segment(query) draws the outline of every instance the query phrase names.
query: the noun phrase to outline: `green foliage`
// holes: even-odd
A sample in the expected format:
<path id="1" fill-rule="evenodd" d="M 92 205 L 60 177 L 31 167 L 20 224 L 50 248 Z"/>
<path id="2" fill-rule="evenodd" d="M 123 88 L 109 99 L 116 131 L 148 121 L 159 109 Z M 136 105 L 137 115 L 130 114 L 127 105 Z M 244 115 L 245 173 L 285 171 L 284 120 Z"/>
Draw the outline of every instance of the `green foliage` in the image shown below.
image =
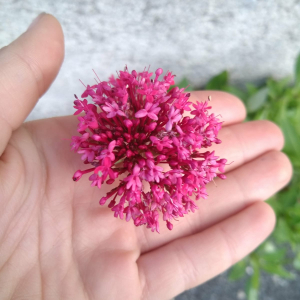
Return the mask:
<path id="1" fill-rule="evenodd" d="M 267 87 L 263 87 L 251 95 L 247 100 L 247 109 L 248 113 L 251 113 L 256 111 L 262 107 L 264 106 L 267 101 L 268 96 L 269 92 L 269 88 Z"/>
<path id="2" fill-rule="evenodd" d="M 296 60 L 295 69 L 295 75 L 296 81 L 296 85 L 300 85 L 300 55 L 299 55 Z"/>
<path id="3" fill-rule="evenodd" d="M 206 84 L 205 89 L 208 90 L 225 90 L 228 85 L 228 73 L 227 71 L 223 71 L 223 72 L 216 76 L 210 79 L 208 83 Z"/>
<path id="4" fill-rule="evenodd" d="M 297 255 L 294 260 L 293 263 L 293 265 L 296 270 L 300 270 L 300 250 L 297 254 Z"/>
<path id="5" fill-rule="evenodd" d="M 246 293 L 249 300 L 258 300 L 259 296 L 260 274 L 261 270 L 271 274 L 275 274 L 284 278 L 293 279 L 294 275 L 286 270 L 284 266 L 289 264 L 297 270 L 300 270 L 300 55 L 296 59 L 294 81 L 290 78 L 286 78 L 278 80 L 271 78 L 267 79 L 264 85 L 259 87 L 252 84 L 246 84 L 244 90 L 230 85 L 228 72 L 224 71 L 210 80 L 205 87 L 205 89 L 227 91 L 237 96 L 244 102 L 247 109 L 247 121 L 256 120 L 267 119 L 277 124 L 281 129 L 285 138 L 285 145 L 283 151 L 287 154 L 291 161 L 293 166 L 293 177 L 288 186 L 267 201 L 273 208 L 277 217 L 277 222 L 276 227 L 272 235 L 259 247 L 250 255 L 232 267 L 229 276 L 229 280 L 238 280 L 244 276 L 247 267 L 251 267 L 253 271 L 252 275 L 248 279 L 246 287 Z M 184 86 L 189 85 L 185 80 Z"/>
<path id="6" fill-rule="evenodd" d="M 181 88 L 185 88 L 185 91 L 192 91 L 193 89 L 189 83 L 187 78 L 183 78 L 178 84 L 170 86 L 169 91 L 176 86 L 177 88 L 178 86 L 181 90 Z"/>
<path id="7" fill-rule="evenodd" d="M 229 278 L 232 282 L 233 281 L 240 279 L 245 276 L 245 272 L 247 265 L 247 261 L 244 259 L 234 265 L 231 269 L 229 274 Z"/>
<path id="8" fill-rule="evenodd" d="M 258 300 L 259 294 L 258 295 L 260 283 L 260 270 L 259 265 L 256 259 L 254 258 L 252 259 L 251 260 L 251 265 L 253 272 L 246 284 L 246 293 L 248 300 Z"/>

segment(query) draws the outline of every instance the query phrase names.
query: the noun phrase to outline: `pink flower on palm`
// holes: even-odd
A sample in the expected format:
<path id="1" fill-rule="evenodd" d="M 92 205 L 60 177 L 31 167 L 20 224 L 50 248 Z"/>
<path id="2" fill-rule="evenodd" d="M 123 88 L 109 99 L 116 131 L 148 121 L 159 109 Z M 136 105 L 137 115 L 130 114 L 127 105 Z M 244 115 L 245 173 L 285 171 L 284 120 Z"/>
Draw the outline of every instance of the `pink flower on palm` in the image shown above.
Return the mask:
<path id="1" fill-rule="evenodd" d="M 120 71 L 118 78 L 111 76 L 108 82 L 103 81 L 93 86 L 88 86 L 82 97 L 90 97 L 94 103 L 88 103 L 87 99 L 80 100 L 75 96 L 74 106 L 76 110 L 75 114 L 84 113 L 79 117 L 78 132 L 80 136 L 72 137 L 71 149 L 82 155 L 85 164 L 91 164 L 92 168 L 76 171 L 73 177 L 73 181 L 78 181 L 84 174 L 93 173 L 90 177 L 91 185 L 101 188 L 103 184 L 115 184 L 113 188 L 98 201 L 102 206 L 110 199 L 108 207 L 114 212 L 114 216 L 122 219 L 126 213 L 126 221 L 132 219 L 135 226 L 145 225 L 152 231 L 159 231 L 159 215 L 162 215 L 168 229 L 172 230 L 173 226 L 172 222 L 190 212 L 194 212 L 197 207 L 194 200 L 207 197 L 206 185 L 216 177 L 225 180 L 224 169 L 227 159 L 217 157 L 213 151 L 205 151 L 201 150 L 210 147 L 213 143 L 217 144 L 221 142 L 217 136 L 222 124 L 214 114 L 209 114 L 207 101 L 193 105 L 194 109 L 189 116 L 181 117 L 185 111 L 191 111 L 190 94 L 177 87 L 169 89 L 174 83 L 174 76 L 170 71 L 160 80 L 163 70 L 157 68 L 154 79 L 150 79 L 153 74 L 145 70 L 139 73 L 135 71 L 129 72 L 126 67 L 124 71 Z M 167 168 L 166 172 L 159 164 L 164 164 Z M 142 188 L 147 187 L 147 192 Z"/>

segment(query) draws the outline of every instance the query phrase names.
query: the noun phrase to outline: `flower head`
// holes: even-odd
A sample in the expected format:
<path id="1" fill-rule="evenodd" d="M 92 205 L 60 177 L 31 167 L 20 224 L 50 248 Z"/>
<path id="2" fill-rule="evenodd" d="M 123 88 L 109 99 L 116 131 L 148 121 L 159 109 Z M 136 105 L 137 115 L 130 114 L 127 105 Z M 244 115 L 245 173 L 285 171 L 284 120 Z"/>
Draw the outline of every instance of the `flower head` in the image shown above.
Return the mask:
<path id="1" fill-rule="evenodd" d="M 223 158 L 219 159 L 213 152 L 201 150 L 221 141 L 217 137 L 222 124 L 214 114 L 209 114 L 210 107 L 207 101 L 192 104 L 189 100 L 190 94 L 177 87 L 170 88 L 174 83 L 174 75 L 168 71 L 161 81 L 159 78 L 163 72 L 162 68 L 157 69 L 152 80 L 153 74 L 145 71 L 139 73 L 134 70 L 130 73 L 126 67 L 124 71 L 120 71 L 117 79 L 112 75 L 108 82 L 103 81 L 92 86 L 88 85 L 82 96 L 82 101 L 75 96 L 74 106 L 76 110 L 75 115 L 82 113 L 79 117 L 78 131 L 80 135 L 72 137 L 71 148 L 81 155 L 85 164 L 90 164 L 94 167 L 83 171 L 79 170 L 74 173 L 73 180 L 78 181 L 85 173 L 92 173 L 89 177 L 92 186 L 102 187 L 104 183 L 108 184 L 117 183 L 116 187 L 99 200 L 99 204 L 103 205 L 109 200 L 108 206 L 114 212 L 114 216 L 123 219 L 124 213 L 128 222 L 131 218 L 136 226 L 145 225 L 153 231 L 159 232 L 159 215 L 162 215 L 168 229 L 172 230 L 173 226 L 172 221 L 190 212 L 194 212 L 197 207 L 195 201 L 207 197 L 206 185 L 217 176 L 225 180 L 224 169 L 227 161 Z M 189 116 L 183 117 L 184 111 L 191 111 Z M 88 103 L 87 96 L 91 99 L 93 103 Z M 150 187 L 145 192 L 144 186 Z"/>

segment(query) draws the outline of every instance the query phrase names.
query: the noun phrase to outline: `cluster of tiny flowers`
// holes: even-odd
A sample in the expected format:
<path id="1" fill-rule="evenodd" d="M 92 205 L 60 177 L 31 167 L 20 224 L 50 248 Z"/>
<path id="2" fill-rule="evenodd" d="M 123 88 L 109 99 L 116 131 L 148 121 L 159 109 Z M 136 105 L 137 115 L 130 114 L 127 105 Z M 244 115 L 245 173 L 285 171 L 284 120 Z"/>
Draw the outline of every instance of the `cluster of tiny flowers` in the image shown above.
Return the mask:
<path id="1" fill-rule="evenodd" d="M 114 183 L 118 185 L 100 199 L 100 206 L 108 202 L 108 206 L 114 212 L 114 216 L 128 221 L 132 218 L 136 226 L 145 225 L 153 231 L 159 232 L 159 216 L 162 215 L 168 229 L 172 230 L 173 226 L 172 221 L 182 217 L 190 211 L 194 212 L 197 207 L 194 200 L 207 197 L 206 185 L 217 176 L 225 180 L 224 169 L 227 159 L 220 159 L 212 152 L 202 150 L 214 144 L 222 143 L 217 137 L 222 124 L 216 116 L 208 113 L 208 101 L 192 104 L 189 100 L 190 94 L 177 87 L 170 88 L 174 83 L 174 75 L 168 71 L 161 81 L 159 78 L 163 72 L 162 68 L 157 69 L 154 78 L 153 73 L 146 71 L 138 73 L 134 70 L 130 73 L 126 67 L 124 71 L 120 71 L 117 78 L 111 76 L 108 82 L 102 81 L 92 86 L 88 86 L 81 96 L 81 100 L 75 95 L 74 107 L 76 110 L 75 115 L 82 113 L 79 117 L 78 131 L 80 136 L 72 136 L 71 149 L 82 155 L 85 164 L 90 164 L 92 168 L 76 171 L 73 177 L 73 181 L 78 181 L 83 174 L 90 173 L 89 179 L 92 185 L 100 188 L 105 183 L 109 185 Z M 86 97 L 90 97 L 93 103 L 87 101 Z M 185 111 L 189 112 L 188 116 L 183 115 Z"/>

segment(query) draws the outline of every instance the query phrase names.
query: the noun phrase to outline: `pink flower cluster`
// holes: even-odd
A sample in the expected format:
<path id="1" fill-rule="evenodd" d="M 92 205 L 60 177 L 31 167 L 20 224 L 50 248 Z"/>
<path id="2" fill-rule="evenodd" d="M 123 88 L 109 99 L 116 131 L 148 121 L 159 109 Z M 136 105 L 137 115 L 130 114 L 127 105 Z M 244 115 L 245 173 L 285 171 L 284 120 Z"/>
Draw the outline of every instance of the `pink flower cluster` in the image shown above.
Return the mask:
<path id="1" fill-rule="evenodd" d="M 170 88 L 174 83 L 174 76 L 170 71 L 159 81 L 163 71 L 160 67 L 155 73 L 155 78 L 151 78 L 152 74 L 147 71 L 138 73 L 134 70 L 130 73 L 126 67 L 124 71 L 120 71 L 117 78 L 111 76 L 108 82 L 102 81 L 92 86 L 88 86 L 82 95 L 80 101 L 75 94 L 74 106 L 76 110 L 75 115 L 82 113 L 79 117 L 78 131 L 81 136 L 73 136 L 71 146 L 73 150 L 82 155 L 82 159 L 85 164 L 91 164 L 92 168 L 83 171 L 79 170 L 74 173 L 73 180 L 77 181 L 86 173 L 91 173 L 89 178 L 91 185 L 100 188 L 104 183 L 109 184 L 117 183 L 117 186 L 100 199 L 100 206 L 109 201 L 108 205 L 114 213 L 115 217 L 123 218 L 125 213 L 126 222 L 132 218 L 136 226 L 145 225 L 153 231 L 159 232 L 159 215 L 161 214 L 169 230 L 173 228 L 172 220 L 182 217 L 190 211 L 194 212 L 197 207 L 194 200 L 207 197 L 206 185 L 217 176 L 225 180 L 224 169 L 227 159 L 220 159 L 211 151 L 200 151 L 212 145 L 221 143 L 217 136 L 222 124 L 216 116 L 207 112 L 210 108 L 207 101 L 200 103 L 192 104 L 189 100 L 190 94 L 177 87 Z M 183 116 L 184 111 L 190 111 L 189 116 Z M 87 100 L 88 95 L 94 103 L 90 104 Z"/>

